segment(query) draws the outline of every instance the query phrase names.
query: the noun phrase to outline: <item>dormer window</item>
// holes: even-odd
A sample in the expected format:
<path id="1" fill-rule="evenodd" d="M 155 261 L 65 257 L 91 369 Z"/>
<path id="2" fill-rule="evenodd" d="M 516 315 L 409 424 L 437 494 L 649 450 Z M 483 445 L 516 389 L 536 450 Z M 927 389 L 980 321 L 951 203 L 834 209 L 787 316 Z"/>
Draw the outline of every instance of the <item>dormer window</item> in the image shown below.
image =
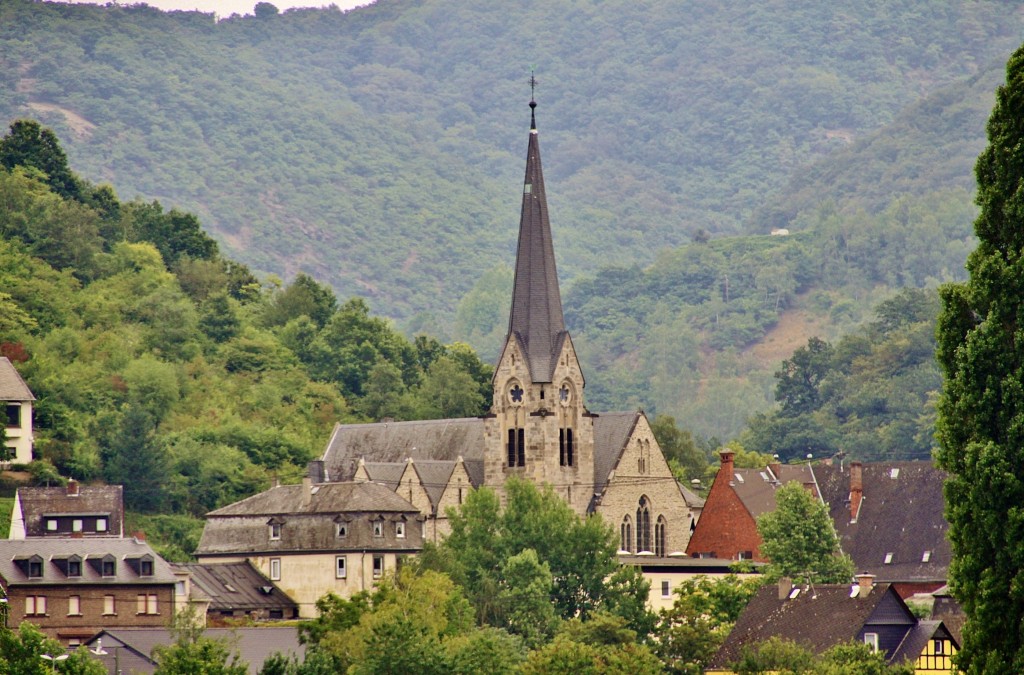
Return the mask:
<path id="1" fill-rule="evenodd" d="M 336 538 L 343 539 L 347 537 L 348 529 L 348 523 L 340 522 L 336 524 Z"/>
<path id="2" fill-rule="evenodd" d="M 43 559 L 37 555 L 33 555 L 28 562 L 28 578 L 41 578 L 43 575 Z"/>
<path id="3" fill-rule="evenodd" d="M 269 539 L 272 541 L 280 540 L 282 531 L 283 521 L 279 518 L 273 518 L 268 521 L 268 531 Z"/>
<path id="4" fill-rule="evenodd" d="M 95 531 L 98 532 L 106 532 L 108 528 L 107 523 L 107 518 L 99 518 L 96 520 Z"/>
<path id="5" fill-rule="evenodd" d="M 401 521 L 397 521 L 395 524 L 395 534 L 396 538 L 405 538 L 406 534 L 405 526 L 405 522 Z"/>
<path id="6" fill-rule="evenodd" d="M 82 577 L 82 565 L 81 558 L 77 556 L 71 556 L 67 561 L 67 577 Z"/>
<path id="7" fill-rule="evenodd" d="M 113 556 L 108 554 L 102 559 L 101 566 L 101 575 L 104 577 L 112 577 L 116 576 L 116 560 Z"/>
<path id="8" fill-rule="evenodd" d="M 373 529 L 373 537 L 383 537 L 383 531 L 384 525 L 383 520 L 378 519 L 373 521 L 372 525 Z"/>
<path id="9" fill-rule="evenodd" d="M 139 572 L 140 576 L 153 576 L 153 567 L 154 563 L 153 559 L 148 556 L 141 558 L 139 565 Z"/>
<path id="10" fill-rule="evenodd" d="M 46 518 L 46 530 L 49 532 L 56 532 L 58 528 L 58 522 L 56 518 Z"/>

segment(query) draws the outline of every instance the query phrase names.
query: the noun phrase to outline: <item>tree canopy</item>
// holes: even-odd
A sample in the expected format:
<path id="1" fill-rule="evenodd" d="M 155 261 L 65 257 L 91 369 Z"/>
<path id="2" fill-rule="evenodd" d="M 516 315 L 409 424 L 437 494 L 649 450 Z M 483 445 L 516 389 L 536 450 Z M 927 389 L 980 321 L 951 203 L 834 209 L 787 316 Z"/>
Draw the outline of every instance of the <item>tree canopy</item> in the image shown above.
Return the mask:
<path id="1" fill-rule="evenodd" d="M 1024 499 L 1024 345 L 1021 334 L 1022 281 L 1024 277 L 1024 237 L 1022 233 L 1024 168 L 1024 49 L 1020 48 L 1008 60 L 1005 84 L 999 88 L 987 128 L 989 143 L 976 162 L 978 219 L 974 222 L 979 244 L 968 259 L 969 278 L 965 283 L 945 285 L 941 290 L 943 308 L 939 323 L 937 352 L 944 374 L 944 386 L 938 409 L 939 465 L 951 473 L 945 489 L 949 534 L 954 556 L 950 571 L 951 589 L 968 616 L 957 665 L 965 673 L 1015 672 L 1024 669 L 1024 639 L 1019 628 L 1024 622 L 1024 599 L 1020 591 L 1024 570 L 1021 560 L 1021 545 L 1024 522 L 1020 506 Z"/>

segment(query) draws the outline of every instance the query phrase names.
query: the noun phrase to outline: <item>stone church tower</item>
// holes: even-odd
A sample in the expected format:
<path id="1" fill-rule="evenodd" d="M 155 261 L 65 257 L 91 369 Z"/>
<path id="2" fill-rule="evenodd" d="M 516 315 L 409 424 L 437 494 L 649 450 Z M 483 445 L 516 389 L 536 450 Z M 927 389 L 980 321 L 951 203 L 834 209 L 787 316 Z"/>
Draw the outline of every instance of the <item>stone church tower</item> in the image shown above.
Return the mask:
<path id="1" fill-rule="evenodd" d="M 565 329 L 545 191 L 535 117 L 536 102 L 531 100 L 531 118 L 511 312 L 507 337 L 493 377 L 493 406 L 484 420 L 484 483 L 500 492 L 507 478 L 517 475 L 536 484 L 549 484 L 581 515 L 586 513 L 594 495 L 594 419 L 584 405 L 584 377 L 569 334 Z"/>

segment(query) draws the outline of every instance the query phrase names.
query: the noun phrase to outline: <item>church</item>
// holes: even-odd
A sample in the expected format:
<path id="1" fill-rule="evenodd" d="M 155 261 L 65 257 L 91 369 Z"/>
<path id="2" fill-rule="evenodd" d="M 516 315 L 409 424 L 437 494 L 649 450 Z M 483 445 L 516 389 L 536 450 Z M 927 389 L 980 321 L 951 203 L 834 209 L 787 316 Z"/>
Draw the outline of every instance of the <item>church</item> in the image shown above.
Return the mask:
<path id="1" fill-rule="evenodd" d="M 595 413 L 586 408 L 584 375 L 569 332 L 565 329 L 540 154 L 535 101 L 530 100 L 531 116 L 509 328 L 493 379 L 493 402 L 489 413 L 478 418 L 336 425 L 322 458 L 311 467 L 312 483 L 348 481 L 382 483 L 415 506 L 422 516 L 424 540 L 437 540 L 448 532 L 446 509 L 460 504 L 469 489 L 485 486 L 501 494 L 506 481 L 514 476 L 553 488 L 581 516 L 595 512 L 616 528 L 620 537 L 620 552 L 656 556 L 683 555 L 701 502 L 674 479 L 643 411 Z"/>

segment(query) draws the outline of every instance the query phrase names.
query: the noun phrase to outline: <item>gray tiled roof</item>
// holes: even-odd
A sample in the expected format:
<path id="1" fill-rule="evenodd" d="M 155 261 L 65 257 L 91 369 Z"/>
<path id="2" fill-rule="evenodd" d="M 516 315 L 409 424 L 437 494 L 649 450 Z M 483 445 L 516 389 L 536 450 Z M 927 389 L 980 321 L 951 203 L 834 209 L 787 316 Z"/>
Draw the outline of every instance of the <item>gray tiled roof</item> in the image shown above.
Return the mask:
<path id="1" fill-rule="evenodd" d="M 20 540 L 0 540 L 0 576 L 10 585 L 29 586 L 83 584 L 93 585 L 148 584 L 174 584 L 176 579 L 169 564 L 153 552 L 148 544 L 134 539 L 100 538 L 93 539 L 75 538 L 35 538 Z M 54 561 L 64 559 L 77 554 L 82 560 L 82 573 L 80 577 L 67 577 Z M 34 556 L 39 555 L 43 560 L 43 577 L 30 579 L 17 562 Z M 139 558 L 147 554 L 153 557 L 153 576 L 140 576 L 126 561 Z M 116 559 L 115 576 L 103 577 L 89 562 L 101 559 L 108 554 Z"/>
<path id="2" fill-rule="evenodd" d="M 467 460 L 483 460 L 484 444 L 484 422 L 479 417 L 451 419 L 361 424 L 336 425 L 322 458 L 330 481 L 352 480 L 359 458 L 365 458 L 367 462 L 386 463 L 400 463 L 411 457 L 415 459 L 454 461 L 460 456 Z"/>
<path id="3" fill-rule="evenodd" d="M 264 627 L 260 628 L 208 628 L 203 632 L 204 637 L 225 641 L 232 653 L 237 652 L 243 662 L 248 665 L 249 673 L 258 673 L 266 659 L 278 652 L 287 655 L 296 655 L 301 663 L 305 654 L 305 646 L 299 643 L 296 627 Z M 104 665 L 112 669 L 114 665 L 115 647 L 149 657 L 156 646 L 173 644 L 174 638 L 168 629 L 161 628 L 119 628 L 100 632 L 86 643 L 89 648 L 95 648 L 97 639 L 101 639 L 103 649 L 108 654 L 102 658 Z M 153 672 L 156 663 L 149 658 L 150 664 L 135 666 L 139 672 Z"/>
<path id="4" fill-rule="evenodd" d="M 196 563 L 172 564 L 172 568 L 185 570 L 190 572 L 192 583 L 211 599 L 211 609 L 220 611 L 293 610 L 297 608 L 296 603 L 247 561 L 233 563 Z"/>
<path id="5" fill-rule="evenodd" d="M 367 512 L 418 513 L 417 509 L 385 486 L 374 483 L 361 483 L 346 482 L 313 485 L 308 505 L 302 505 L 303 485 L 292 485 L 278 486 L 243 500 L 208 513 L 206 517 L 295 514 Z"/>
<path id="6" fill-rule="evenodd" d="M 912 628 L 898 648 L 892 659 L 895 662 L 917 659 L 932 639 L 952 639 L 958 649 L 960 644 L 941 620 L 921 620 Z"/>
<path id="7" fill-rule="evenodd" d="M 67 487 L 20 487 L 17 491 L 27 536 L 46 536 L 45 526 L 43 519 L 43 514 L 92 514 L 109 516 L 107 537 L 122 537 L 123 505 L 123 487 L 119 485 L 83 485 L 79 484 L 77 495 L 69 494 Z"/>
<path id="8" fill-rule="evenodd" d="M 850 489 L 850 465 L 819 466 L 815 470 L 844 551 L 851 556 L 858 571 L 871 572 L 880 581 L 946 581 L 952 554 L 947 536 L 948 524 L 944 517 L 943 485 L 947 475 L 927 461 L 864 463 L 862 470 L 863 499 L 856 524 L 851 522 L 849 499 Z M 887 554 L 892 554 L 890 563 L 885 563 Z M 923 560 L 928 551 L 928 562 Z"/>
<path id="9" fill-rule="evenodd" d="M 633 412 L 620 412 L 602 413 L 593 418 L 594 442 L 594 490 L 596 494 L 602 492 L 608 481 L 609 474 L 616 467 L 631 433 L 634 429 L 642 412 Z"/>
<path id="10" fill-rule="evenodd" d="M 29 388 L 11 362 L 8 357 L 0 357 L 0 401 L 33 401 L 35 398 Z"/>
<path id="11" fill-rule="evenodd" d="M 721 668 L 737 661 L 742 654 L 743 646 L 760 644 L 775 636 L 794 641 L 818 654 L 835 645 L 857 639 L 859 633 L 879 606 L 885 601 L 902 603 L 889 584 L 876 584 L 869 593 L 850 598 L 851 585 L 817 585 L 801 591 L 796 598 L 778 599 L 778 587 L 774 585 L 762 587 L 755 595 L 741 614 L 725 642 L 710 662 L 710 667 Z"/>

